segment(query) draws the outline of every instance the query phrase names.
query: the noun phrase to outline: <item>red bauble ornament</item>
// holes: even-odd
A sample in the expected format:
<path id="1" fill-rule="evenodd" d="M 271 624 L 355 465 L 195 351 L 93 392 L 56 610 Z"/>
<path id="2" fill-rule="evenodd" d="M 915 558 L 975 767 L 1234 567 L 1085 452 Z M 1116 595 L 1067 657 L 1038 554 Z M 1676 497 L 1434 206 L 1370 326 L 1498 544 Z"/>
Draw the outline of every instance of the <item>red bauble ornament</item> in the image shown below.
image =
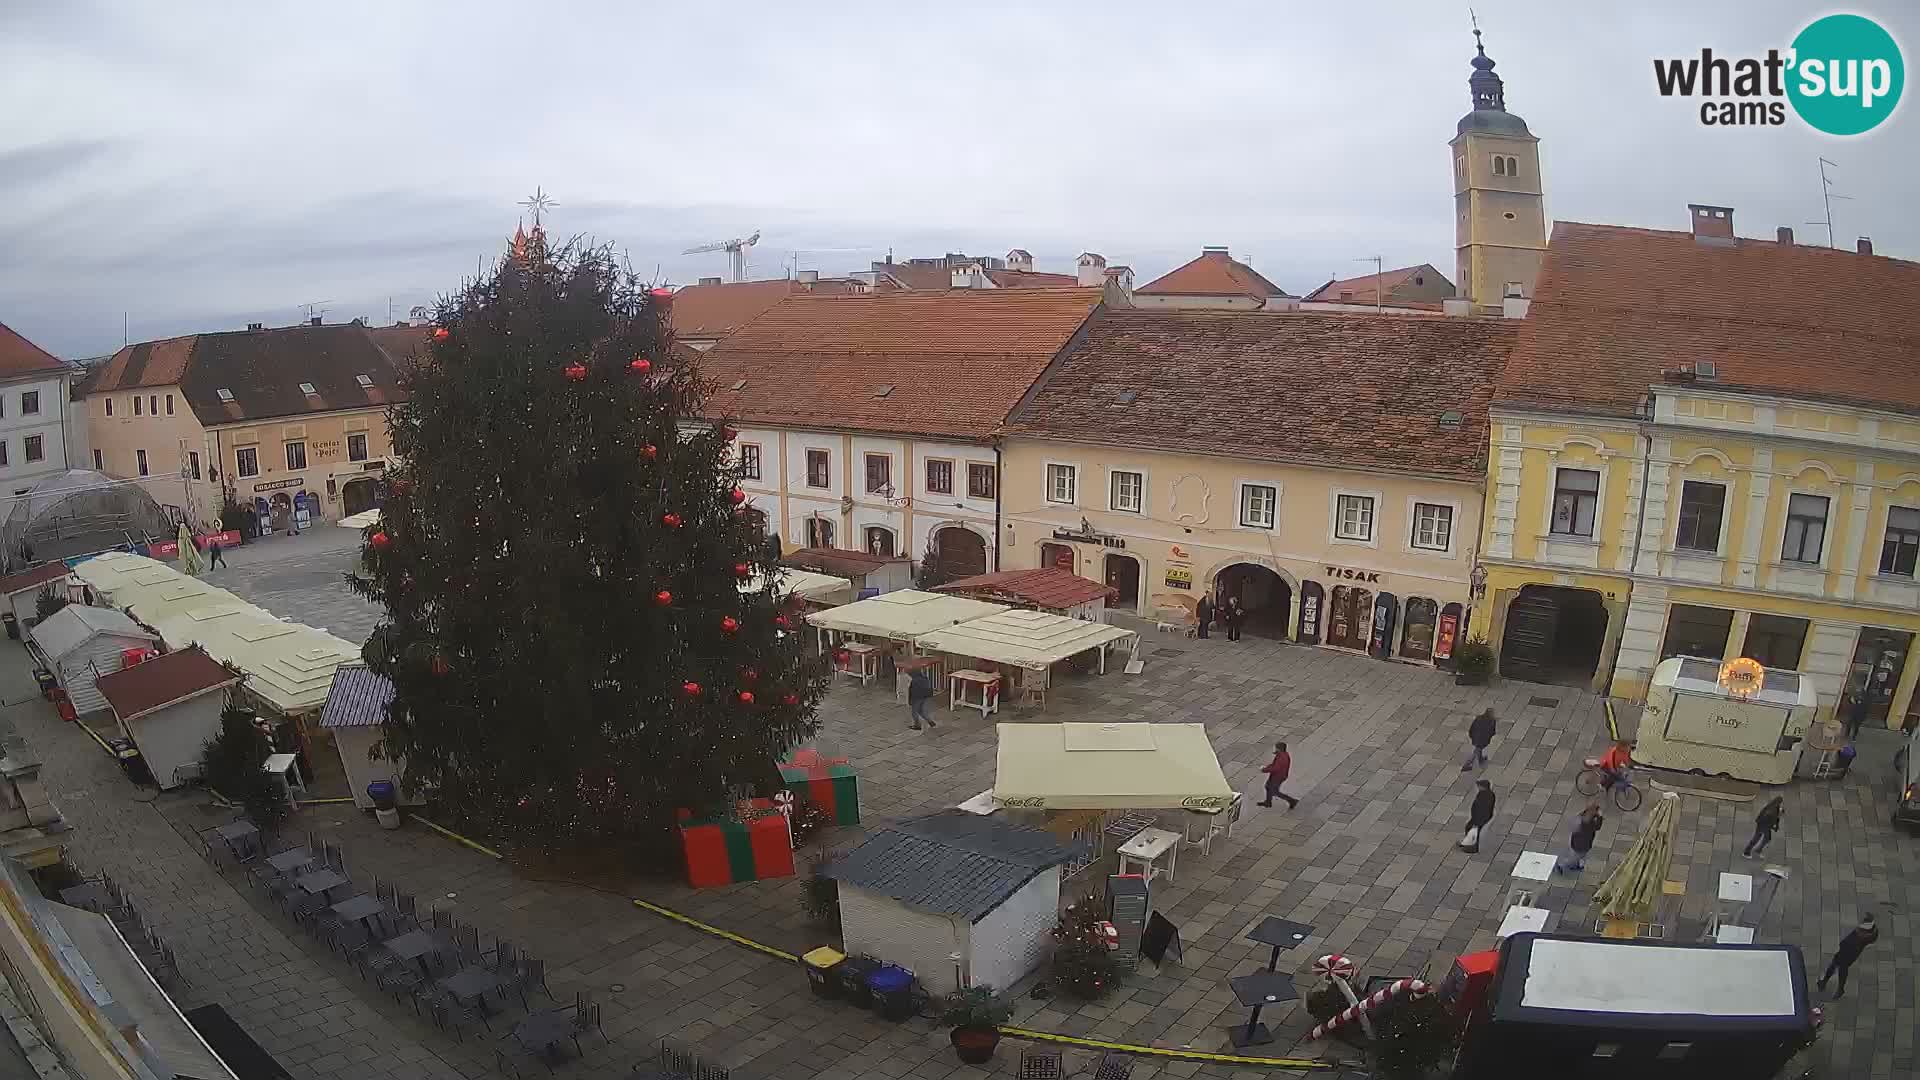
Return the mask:
<path id="1" fill-rule="evenodd" d="M 732 616 L 726 616 L 721 619 L 720 625 L 723 632 L 730 634 L 737 632 L 740 626 L 739 621 Z"/>
<path id="2" fill-rule="evenodd" d="M 667 590 L 661 590 L 654 594 L 654 600 L 657 605 L 663 607 L 671 606 L 675 597 L 672 592 Z"/>
<path id="3" fill-rule="evenodd" d="M 731 442 L 737 438 L 738 434 L 736 430 L 730 427 L 724 427 L 720 430 L 720 434 L 724 441 Z"/>
<path id="4" fill-rule="evenodd" d="M 746 667 L 741 669 L 741 677 L 745 682 L 752 683 L 756 683 L 759 677 L 759 672 L 754 667 Z"/>
<path id="5" fill-rule="evenodd" d="M 650 462 L 656 460 L 658 451 L 656 445 L 648 444 L 642 447 L 640 452 L 643 459 Z"/>
<path id="6" fill-rule="evenodd" d="M 800 700 L 796 693 L 789 692 L 783 695 L 782 701 L 783 705 L 792 706 L 798 705 Z"/>
<path id="7" fill-rule="evenodd" d="M 755 703 L 755 696 L 752 692 L 744 690 L 738 693 L 737 698 L 740 703 L 744 705 L 751 705 Z"/>
<path id="8" fill-rule="evenodd" d="M 655 302 L 661 304 L 670 304 L 673 298 L 672 290 L 662 287 L 658 287 L 647 290 L 649 297 Z"/>
<path id="9" fill-rule="evenodd" d="M 432 332 L 433 341 L 440 342 L 447 340 L 450 336 L 450 331 L 443 327 L 436 327 Z"/>
<path id="10" fill-rule="evenodd" d="M 693 681 L 688 681 L 683 683 L 681 688 L 684 695 L 690 698 L 699 696 L 702 690 L 701 684 Z"/>
<path id="11" fill-rule="evenodd" d="M 682 523 L 682 517 L 676 513 L 669 512 L 662 514 L 661 521 L 664 526 L 670 528 L 679 528 Z"/>
<path id="12" fill-rule="evenodd" d="M 790 628 L 790 620 L 784 615 L 778 615 L 773 619 L 775 627 L 783 630 Z"/>
<path id="13" fill-rule="evenodd" d="M 749 563 L 742 562 L 734 564 L 734 570 L 736 577 L 744 580 L 750 578 L 753 572 L 752 567 Z"/>
<path id="14" fill-rule="evenodd" d="M 386 550 L 389 546 L 391 542 L 389 537 L 383 530 L 374 534 L 370 539 L 371 546 L 377 550 Z"/>
<path id="15" fill-rule="evenodd" d="M 838 650 L 833 654 L 835 662 L 844 666 L 850 661 L 851 655 L 850 651 L 844 650 Z"/>
<path id="16" fill-rule="evenodd" d="M 584 381 L 588 374 L 588 369 L 582 364 L 576 362 L 564 368 L 564 376 L 571 381 Z"/>
<path id="17" fill-rule="evenodd" d="M 634 374 L 641 375 L 645 375 L 651 370 L 652 364 L 648 358 L 644 357 L 637 357 L 629 363 L 629 368 Z"/>
<path id="18" fill-rule="evenodd" d="M 742 489 L 734 488 L 729 493 L 729 498 L 736 507 L 746 502 L 747 497 L 746 493 Z"/>

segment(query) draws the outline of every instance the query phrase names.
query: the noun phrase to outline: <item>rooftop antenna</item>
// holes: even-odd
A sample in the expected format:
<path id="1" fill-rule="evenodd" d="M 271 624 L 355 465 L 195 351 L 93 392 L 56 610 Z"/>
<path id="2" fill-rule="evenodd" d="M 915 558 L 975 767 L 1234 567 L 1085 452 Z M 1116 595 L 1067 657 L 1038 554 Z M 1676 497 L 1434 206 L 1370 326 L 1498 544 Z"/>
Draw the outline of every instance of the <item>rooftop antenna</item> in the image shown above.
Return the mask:
<path id="1" fill-rule="evenodd" d="M 1376 315 L 1382 311 L 1382 303 L 1381 290 L 1383 274 L 1383 256 L 1377 255 L 1366 257 L 1361 257 L 1353 261 L 1374 263 L 1375 269 L 1375 279 L 1374 286 Z"/>
<path id="2" fill-rule="evenodd" d="M 1828 233 L 1830 249 L 1835 247 L 1831 202 L 1836 199 L 1850 202 L 1853 197 L 1837 194 L 1832 191 L 1833 182 L 1827 175 L 1828 167 L 1838 168 L 1837 164 L 1823 157 L 1818 157 L 1822 182 L 1823 202 L 1825 213 L 1825 221 L 1808 222 L 1809 225 L 1824 225 Z"/>
<path id="3" fill-rule="evenodd" d="M 318 313 L 323 315 L 327 309 L 324 305 L 331 304 L 332 300 L 324 300 L 320 301 L 307 302 L 297 305 L 306 308 L 306 322 L 311 323 Z"/>

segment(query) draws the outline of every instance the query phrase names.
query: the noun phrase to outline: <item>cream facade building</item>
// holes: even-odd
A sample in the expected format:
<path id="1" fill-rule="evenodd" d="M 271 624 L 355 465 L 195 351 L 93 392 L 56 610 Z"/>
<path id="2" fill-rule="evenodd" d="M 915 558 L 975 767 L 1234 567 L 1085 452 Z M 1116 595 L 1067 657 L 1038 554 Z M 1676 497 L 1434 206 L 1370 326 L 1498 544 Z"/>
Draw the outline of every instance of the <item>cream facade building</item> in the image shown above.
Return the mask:
<path id="1" fill-rule="evenodd" d="M 1456 225 L 1456 288 L 1479 312 L 1500 312 L 1506 299 L 1532 299 L 1547 245 L 1544 191 L 1537 140 L 1522 118 L 1506 110 L 1503 84 L 1484 48 L 1477 45 L 1470 85 L 1473 109 L 1460 120 L 1452 143 Z"/>

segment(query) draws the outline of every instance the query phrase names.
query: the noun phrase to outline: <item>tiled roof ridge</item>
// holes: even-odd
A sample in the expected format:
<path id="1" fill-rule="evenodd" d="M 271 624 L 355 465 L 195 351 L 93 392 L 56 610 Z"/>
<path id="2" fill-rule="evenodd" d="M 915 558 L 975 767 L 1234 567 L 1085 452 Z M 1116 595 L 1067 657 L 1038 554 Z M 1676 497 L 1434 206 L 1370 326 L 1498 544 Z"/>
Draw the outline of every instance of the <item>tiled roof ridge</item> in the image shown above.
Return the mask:
<path id="1" fill-rule="evenodd" d="M 1841 328 L 1816 319 L 1761 318 L 1750 314 L 1703 314 L 1685 308 L 1599 302 L 1583 299 L 1578 301 L 1549 296 L 1536 301 L 1529 311 L 1558 308 L 1604 314 L 1623 314 L 1682 320 L 1696 325 L 1739 328 L 1769 328 L 1803 330 L 1852 338 L 1883 341 L 1908 346 L 1920 346 L 1920 335 L 1905 336 L 1880 332 L 1870 329 Z"/>

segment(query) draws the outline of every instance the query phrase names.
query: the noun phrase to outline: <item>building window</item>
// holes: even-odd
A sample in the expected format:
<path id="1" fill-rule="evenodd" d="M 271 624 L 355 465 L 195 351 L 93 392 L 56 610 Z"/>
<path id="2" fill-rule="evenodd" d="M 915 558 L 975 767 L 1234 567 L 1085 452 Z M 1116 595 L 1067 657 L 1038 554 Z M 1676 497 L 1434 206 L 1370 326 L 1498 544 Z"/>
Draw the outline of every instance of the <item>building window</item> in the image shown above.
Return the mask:
<path id="1" fill-rule="evenodd" d="M 1684 481 L 1682 490 L 1675 544 L 1678 549 L 1710 553 L 1718 553 L 1725 500 L 1726 488 L 1723 484 L 1693 481 Z"/>
<path id="2" fill-rule="evenodd" d="M 151 394 L 148 399 L 148 408 L 151 415 L 159 416 L 158 394 Z"/>
<path id="3" fill-rule="evenodd" d="M 1368 496 L 1342 494 L 1337 496 L 1335 534 L 1338 539 L 1360 541 L 1371 541 L 1373 536 L 1374 500 Z"/>
<path id="4" fill-rule="evenodd" d="M 1562 468 L 1557 471 L 1550 530 L 1552 535 L 1592 538 L 1594 533 L 1600 475 L 1597 471 L 1581 469 Z"/>
<path id="5" fill-rule="evenodd" d="M 114 408 L 113 399 L 109 398 L 104 399 L 105 414 L 108 418 L 114 416 Z"/>
<path id="6" fill-rule="evenodd" d="M 259 470 L 257 456 L 257 447 L 243 447 L 236 450 L 236 466 L 237 475 L 242 478 L 254 477 L 259 475 Z"/>
<path id="7" fill-rule="evenodd" d="M 1796 671 L 1799 665 L 1809 625 L 1807 620 L 1756 613 L 1751 618 L 1742 655 L 1757 660 L 1765 667 Z"/>
<path id="8" fill-rule="evenodd" d="M 1144 506 L 1144 476 L 1141 472 L 1115 470 L 1110 473 L 1110 510 L 1134 513 L 1142 513 Z"/>
<path id="9" fill-rule="evenodd" d="M 136 462 L 138 475 L 143 476 L 149 475 L 149 471 L 147 453 L 144 449 L 136 449 Z"/>
<path id="10" fill-rule="evenodd" d="M 866 485 L 866 491 L 870 493 L 891 494 L 891 459 L 889 455 L 869 453 L 865 455 L 864 461 Z"/>
<path id="11" fill-rule="evenodd" d="M 1916 577 L 1916 564 L 1920 551 L 1920 508 L 1893 506 L 1889 510 L 1879 572 L 1884 575 Z"/>
<path id="12" fill-rule="evenodd" d="M 304 469 L 307 463 L 306 448 L 303 441 L 290 441 L 285 444 L 286 460 L 288 470 L 292 471 Z"/>
<path id="13" fill-rule="evenodd" d="M 806 519 L 805 528 L 806 546 L 810 548 L 830 548 L 834 546 L 834 526 L 831 520 L 815 516 Z"/>
<path id="14" fill-rule="evenodd" d="M 8 443 L 4 440 L 0 440 L 0 466 L 5 466 L 9 463 L 8 456 Z"/>
<path id="15" fill-rule="evenodd" d="M 754 480 L 762 480 L 761 465 L 761 448 L 758 444 L 744 443 L 739 446 L 740 468 L 740 474 L 743 479 Z"/>
<path id="16" fill-rule="evenodd" d="M 866 551 L 874 556 L 891 557 L 895 554 L 895 544 L 892 530 L 882 527 L 868 527 L 865 531 Z"/>
<path id="17" fill-rule="evenodd" d="M 1492 159 L 1494 176 L 1506 176 L 1506 157 L 1499 155 L 1494 155 Z"/>
<path id="18" fill-rule="evenodd" d="M 171 416 L 175 414 L 174 395 L 170 393 L 165 395 L 165 403 L 166 415 Z"/>
<path id="19" fill-rule="evenodd" d="M 99 449 L 92 450 L 93 464 L 95 471 L 104 471 L 103 451 Z M 4 444 L 0 444 L 0 463 L 4 463 Z"/>
<path id="20" fill-rule="evenodd" d="M 40 393 L 36 391 L 28 391 L 22 393 L 21 402 L 21 415 L 37 415 L 40 411 Z"/>
<path id="21" fill-rule="evenodd" d="M 1660 655 L 1661 660 L 1676 656 L 1700 657 L 1718 661 L 1724 658 L 1734 614 L 1732 610 L 1679 604 L 1674 604 L 1669 609 L 1668 624 Z"/>
<path id="22" fill-rule="evenodd" d="M 367 435 L 363 433 L 352 433 L 347 435 L 347 448 L 350 461 L 361 462 L 368 460 L 369 456 L 367 441 Z"/>
<path id="23" fill-rule="evenodd" d="M 1048 464 L 1047 469 L 1046 499 L 1050 502 L 1072 504 L 1076 499 L 1076 467 L 1072 465 L 1056 464 Z"/>
<path id="24" fill-rule="evenodd" d="M 820 449 L 809 449 L 806 453 L 807 473 L 806 478 L 807 486 L 817 488 L 830 488 L 830 456 L 828 451 Z"/>
<path id="25" fill-rule="evenodd" d="M 944 460 L 930 459 L 926 462 L 926 489 L 931 494 L 942 494 L 951 495 L 953 491 L 953 462 Z"/>
<path id="26" fill-rule="evenodd" d="M 1277 515 L 1277 490 L 1274 486 L 1247 484 L 1241 486 L 1240 521 L 1241 526 L 1269 529 L 1275 528 Z"/>
<path id="27" fill-rule="evenodd" d="M 1818 565 L 1822 554 L 1829 504 L 1829 499 L 1823 496 L 1800 494 L 1790 494 L 1781 561 Z"/>
<path id="28" fill-rule="evenodd" d="M 200 458 L 200 454 L 196 451 L 189 451 L 189 466 L 191 479 L 197 481 L 202 479 Z"/>
<path id="29" fill-rule="evenodd" d="M 132 399 L 133 405 L 133 411 L 135 416 L 140 416 L 144 415 L 144 400 L 138 395 L 133 395 Z"/>
<path id="30" fill-rule="evenodd" d="M 1411 546 L 1417 549 L 1440 551 L 1450 550 L 1453 508 L 1449 505 L 1421 503 L 1415 502 Z"/>
<path id="31" fill-rule="evenodd" d="M 996 493 L 996 479 L 995 468 L 992 464 L 982 463 L 968 463 L 968 491 L 969 497 L 981 499 L 993 499 Z"/>
<path id="32" fill-rule="evenodd" d="M 24 439 L 25 455 L 25 460 L 29 463 L 40 461 L 44 459 L 44 441 L 42 435 L 29 435 Z"/>

